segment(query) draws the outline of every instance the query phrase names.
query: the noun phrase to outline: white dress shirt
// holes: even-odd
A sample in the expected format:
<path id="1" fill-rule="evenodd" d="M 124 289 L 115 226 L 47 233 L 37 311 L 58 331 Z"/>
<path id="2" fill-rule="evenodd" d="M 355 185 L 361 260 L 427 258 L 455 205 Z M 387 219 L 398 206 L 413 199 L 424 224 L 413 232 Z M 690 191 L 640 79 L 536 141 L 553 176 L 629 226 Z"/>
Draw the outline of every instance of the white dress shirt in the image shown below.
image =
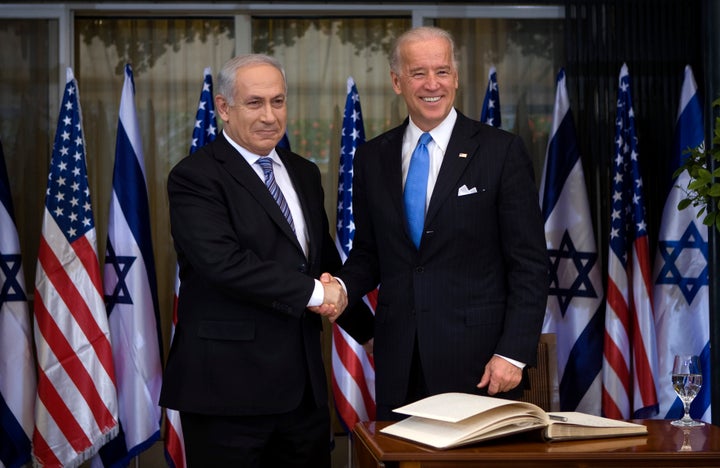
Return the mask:
<path id="1" fill-rule="evenodd" d="M 454 126 L 457 118 L 457 112 L 453 107 L 447 117 L 436 127 L 429 131 L 432 141 L 428 144 L 429 162 L 429 169 L 427 185 L 426 205 L 425 208 L 427 210 L 431 197 Z M 416 147 L 419 139 L 424 132 L 418 128 L 411 118 L 405 131 L 402 148 L 402 160 L 403 190 L 404 189 L 412 154 Z"/>
<path id="2" fill-rule="evenodd" d="M 265 183 L 265 176 L 261 166 L 257 162 L 259 158 L 265 156 L 270 157 L 273 163 L 273 171 L 275 180 L 283 195 L 287 203 L 291 213 L 295 230 L 295 234 L 304 253 L 307 259 L 309 247 L 309 235 L 300 202 L 286 168 L 274 148 L 268 155 L 261 156 L 253 153 L 232 140 L 228 135 L 223 132 L 222 134 L 227 140 L 239 153 L 256 173 L 264 185 Z M 324 290 L 320 281 L 316 279 L 313 293 L 307 306 L 318 306 L 322 304 L 324 299 Z"/>
<path id="3" fill-rule="evenodd" d="M 429 131 L 433 141 L 428 144 L 428 150 L 430 158 L 430 163 L 428 176 L 426 202 L 426 212 L 429 205 L 432 193 L 442 164 L 443 158 L 448 146 L 451 135 L 457 119 L 457 111 L 453 107 L 447 117 L 436 127 Z M 412 154 L 421 135 L 425 133 L 410 119 L 404 134 L 402 148 L 402 159 L 403 191 L 405 184 Z M 526 364 L 501 355 L 496 355 L 511 363 L 517 367 L 524 368 Z"/>

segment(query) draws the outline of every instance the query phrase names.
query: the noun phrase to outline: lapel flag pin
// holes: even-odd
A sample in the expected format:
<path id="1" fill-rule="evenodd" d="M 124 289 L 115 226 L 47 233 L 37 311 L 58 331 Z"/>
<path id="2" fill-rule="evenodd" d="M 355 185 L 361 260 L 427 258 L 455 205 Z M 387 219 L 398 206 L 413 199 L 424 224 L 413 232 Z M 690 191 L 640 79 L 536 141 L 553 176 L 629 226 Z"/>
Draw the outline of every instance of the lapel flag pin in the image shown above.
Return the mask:
<path id="1" fill-rule="evenodd" d="M 461 158 L 465 158 L 467 157 L 467 153 L 459 153 L 458 157 L 459 156 Z"/>

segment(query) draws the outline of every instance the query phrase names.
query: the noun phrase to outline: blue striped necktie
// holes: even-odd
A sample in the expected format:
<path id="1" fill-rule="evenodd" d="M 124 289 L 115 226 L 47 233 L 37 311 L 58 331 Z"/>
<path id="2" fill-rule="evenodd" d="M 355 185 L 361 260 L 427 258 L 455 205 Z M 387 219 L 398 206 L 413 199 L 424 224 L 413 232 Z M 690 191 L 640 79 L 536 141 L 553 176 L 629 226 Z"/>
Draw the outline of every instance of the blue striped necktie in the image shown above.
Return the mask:
<path id="1" fill-rule="evenodd" d="M 429 153 L 427 145 L 432 139 L 431 135 L 427 132 L 422 134 L 415 149 L 412 154 L 405 185 L 404 194 L 404 201 L 408 226 L 411 236 L 416 248 L 419 248 L 424 223 L 429 167 Z"/>
<path id="2" fill-rule="evenodd" d="M 257 161 L 263 171 L 265 178 L 265 183 L 270 193 L 277 203 L 293 231 L 295 232 L 294 222 L 288 205 L 275 179 L 272 165 L 274 164 L 271 157 L 260 157 Z"/>

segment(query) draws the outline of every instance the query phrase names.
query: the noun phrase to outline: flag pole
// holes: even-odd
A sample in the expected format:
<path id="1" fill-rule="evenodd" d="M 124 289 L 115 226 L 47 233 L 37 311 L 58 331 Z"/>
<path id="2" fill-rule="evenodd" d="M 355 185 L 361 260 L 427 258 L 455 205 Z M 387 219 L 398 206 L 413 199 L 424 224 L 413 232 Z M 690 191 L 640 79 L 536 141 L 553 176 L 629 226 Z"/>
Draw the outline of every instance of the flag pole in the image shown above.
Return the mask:
<path id="1" fill-rule="evenodd" d="M 353 468 L 353 457 L 352 450 L 353 446 L 352 439 L 352 432 L 349 432 L 347 436 L 347 464 L 348 468 Z"/>

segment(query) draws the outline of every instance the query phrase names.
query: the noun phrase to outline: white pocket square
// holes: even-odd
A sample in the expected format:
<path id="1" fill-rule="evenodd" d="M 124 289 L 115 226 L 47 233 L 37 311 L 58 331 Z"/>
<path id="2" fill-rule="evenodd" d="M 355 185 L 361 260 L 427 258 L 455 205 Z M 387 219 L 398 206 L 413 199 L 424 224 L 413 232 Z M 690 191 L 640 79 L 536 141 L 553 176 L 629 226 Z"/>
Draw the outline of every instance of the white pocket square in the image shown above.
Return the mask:
<path id="1" fill-rule="evenodd" d="M 470 190 L 465 184 L 458 189 L 458 197 L 477 193 L 477 191 L 476 187 L 472 187 Z"/>

